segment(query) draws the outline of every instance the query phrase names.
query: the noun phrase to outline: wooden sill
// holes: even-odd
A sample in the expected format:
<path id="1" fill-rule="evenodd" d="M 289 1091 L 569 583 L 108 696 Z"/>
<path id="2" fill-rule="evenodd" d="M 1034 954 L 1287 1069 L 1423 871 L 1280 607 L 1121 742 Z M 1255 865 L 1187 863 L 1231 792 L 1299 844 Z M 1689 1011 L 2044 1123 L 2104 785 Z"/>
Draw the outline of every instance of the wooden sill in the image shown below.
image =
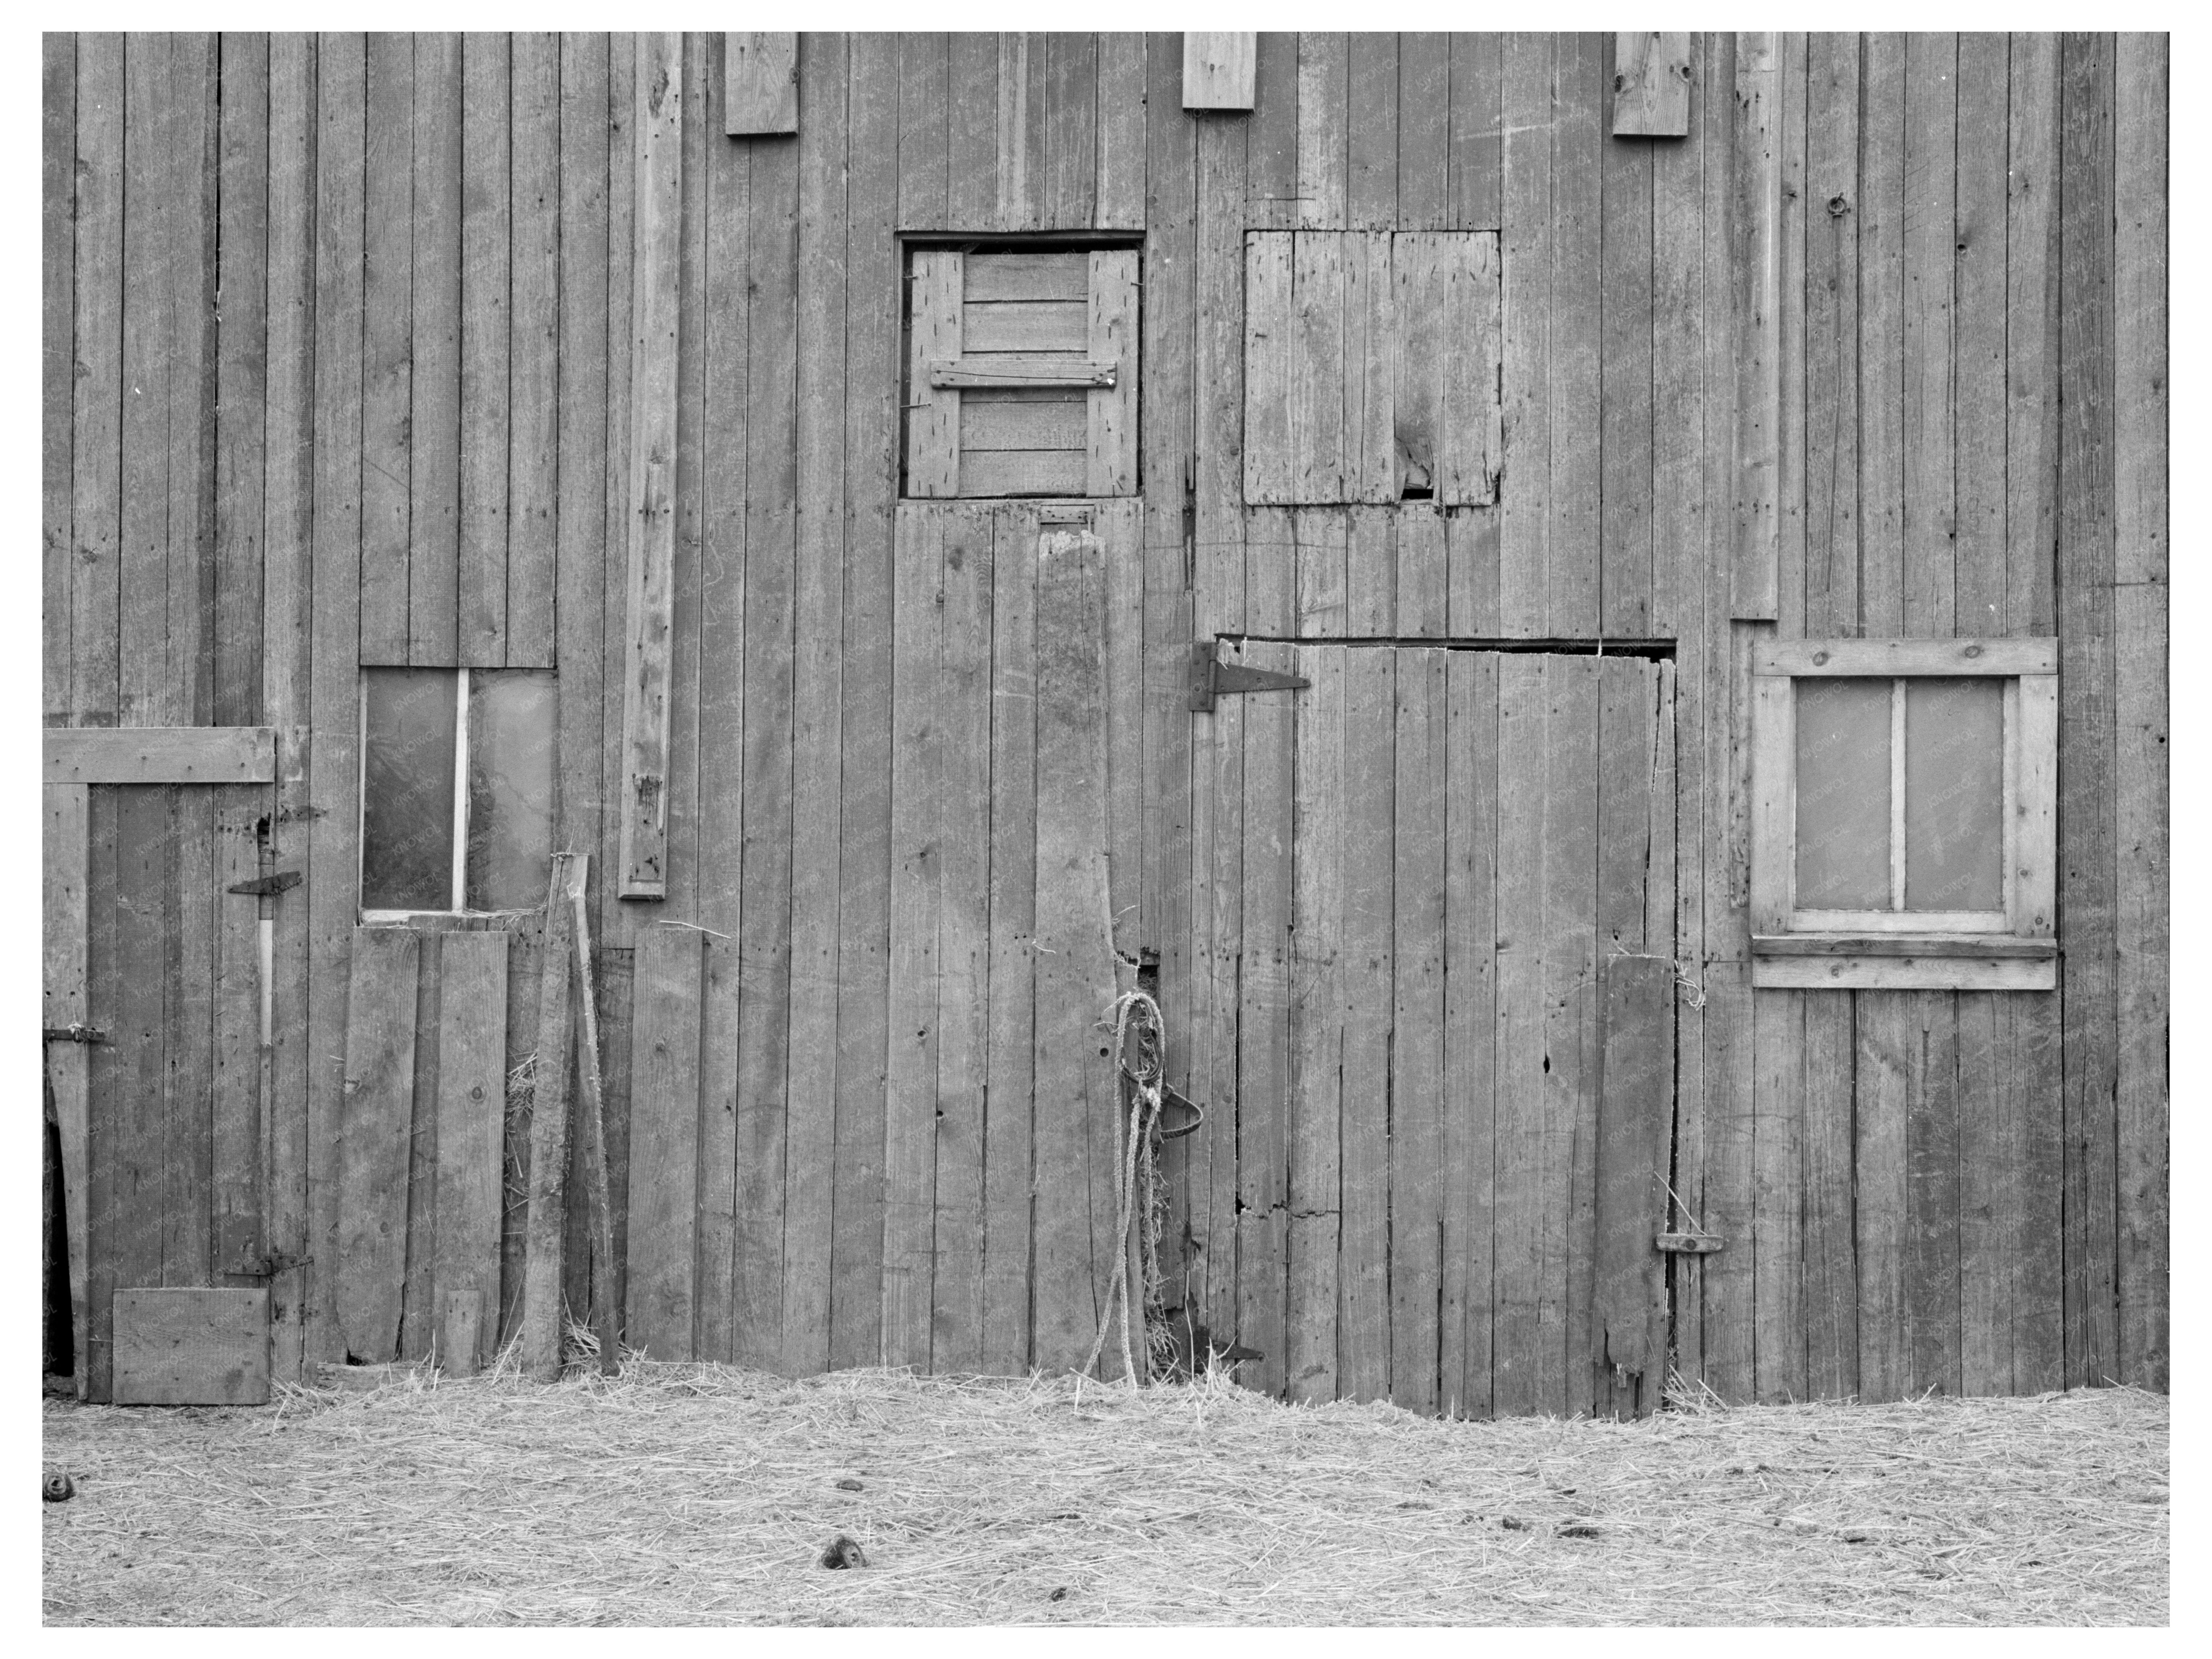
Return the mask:
<path id="1" fill-rule="evenodd" d="M 2054 959 L 2059 952 L 2055 938 L 1974 933 L 1921 934 L 1883 933 L 1807 933 L 1753 935 L 1751 943 L 1753 956 L 1803 957 L 1911 957 L 1917 959 Z"/>

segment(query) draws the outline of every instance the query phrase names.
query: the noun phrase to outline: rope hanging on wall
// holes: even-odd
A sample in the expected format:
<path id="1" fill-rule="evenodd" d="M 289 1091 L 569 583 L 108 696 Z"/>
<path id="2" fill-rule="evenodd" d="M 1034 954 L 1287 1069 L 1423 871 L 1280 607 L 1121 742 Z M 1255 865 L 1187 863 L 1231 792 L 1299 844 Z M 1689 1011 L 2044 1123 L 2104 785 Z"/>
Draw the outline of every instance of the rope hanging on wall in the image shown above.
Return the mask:
<path id="1" fill-rule="evenodd" d="M 1164 1096 L 1165 1024 L 1157 1000 L 1141 990 L 1120 994 L 1101 1023 L 1113 1028 L 1118 1074 L 1128 1079 L 1129 1111 L 1126 1123 L 1116 1114 L 1116 1164 L 1121 1171 L 1115 1237 L 1126 1247 L 1133 1215 L 1140 1214 L 1140 1275 L 1148 1304 L 1158 1280 L 1157 1164 L 1160 1118 Z M 1120 1345 L 1126 1373 L 1133 1386 L 1150 1374 L 1149 1343 L 1146 1371 L 1139 1371 L 1131 1338 L 1128 1279 L 1126 1263 L 1117 1263 L 1109 1273 L 1100 1326 L 1080 1373 L 1088 1376 L 1098 1360 L 1118 1311 Z"/>

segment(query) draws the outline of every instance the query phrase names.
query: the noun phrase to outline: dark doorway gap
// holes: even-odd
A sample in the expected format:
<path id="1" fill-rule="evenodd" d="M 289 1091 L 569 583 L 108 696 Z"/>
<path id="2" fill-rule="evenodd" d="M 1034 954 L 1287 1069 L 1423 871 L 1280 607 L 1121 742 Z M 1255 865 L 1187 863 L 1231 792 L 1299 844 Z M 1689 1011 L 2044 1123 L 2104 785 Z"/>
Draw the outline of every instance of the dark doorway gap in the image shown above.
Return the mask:
<path id="1" fill-rule="evenodd" d="M 1224 643 L 1277 643 L 1310 647 L 1401 647 L 1507 653 L 1599 656 L 1608 655 L 1660 661 L 1674 659 L 1678 645 L 1674 640 L 1643 638 L 1558 639 L 1410 636 L 1291 636 L 1224 633 L 1217 636 Z"/>

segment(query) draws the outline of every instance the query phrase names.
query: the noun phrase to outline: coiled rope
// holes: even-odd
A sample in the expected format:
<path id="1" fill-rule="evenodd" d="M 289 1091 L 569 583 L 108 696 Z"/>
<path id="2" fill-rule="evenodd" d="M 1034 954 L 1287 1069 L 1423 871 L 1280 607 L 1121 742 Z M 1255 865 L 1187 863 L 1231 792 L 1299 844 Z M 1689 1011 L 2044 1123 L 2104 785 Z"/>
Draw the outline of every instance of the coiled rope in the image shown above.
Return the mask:
<path id="1" fill-rule="evenodd" d="M 1126 1126 L 1116 1114 L 1116 1163 L 1121 1171 L 1115 1239 L 1125 1251 L 1141 1182 L 1146 1224 L 1140 1231 L 1140 1278 L 1147 1288 L 1155 1281 L 1157 1243 L 1150 1224 L 1156 1176 L 1154 1136 L 1164 1100 L 1164 1022 L 1157 1001 L 1140 989 L 1119 995 L 1101 1023 L 1113 1027 L 1118 1073 L 1130 1079 L 1130 1107 Z M 1141 1382 L 1132 1346 L 1127 1265 L 1119 1261 L 1109 1275 L 1100 1325 L 1080 1373 L 1089 1375 L 1099 1358 L 1118 1309 L 1120 1343 L 1126 1376 L 1133 1388 Z M 1136 1038 L 1133 1064 L 1131 1037 Z"/>

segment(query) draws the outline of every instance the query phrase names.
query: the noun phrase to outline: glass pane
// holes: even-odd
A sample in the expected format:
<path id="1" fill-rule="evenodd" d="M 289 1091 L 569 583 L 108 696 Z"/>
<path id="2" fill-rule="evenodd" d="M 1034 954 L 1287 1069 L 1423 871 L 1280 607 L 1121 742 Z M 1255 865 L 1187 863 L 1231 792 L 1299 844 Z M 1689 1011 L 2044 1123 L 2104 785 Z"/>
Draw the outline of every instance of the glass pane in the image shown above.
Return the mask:
<path id="1" fill-rule="evenodd" d="M 1905 796 L 1906 907 L 1910 910 L 1995 910 L 2002 908 L 2002 682 L 1991 678 L 1923 679 L 1906 683 Z"/>
<path id="2" fill-rule="evenodd" d="M 362 905 L 365 909 L 451 909 L 454 787 L 454 744 L 458 678 L 454 671 L 440 669 L 377 669 L 366 672 L 366 755 L 362 830 Z"/>
<path id="3" fill-rule="evenodd" d="M 545 902 L 553 823 L 556 701 L 554 674 L 547 671 L 477 671 L 471 673 L 469 720 L 469 822 L 465 883 L 469 909 L 526 909 Z"/>
<path id="4" fill-rule="evenodd" d="M 1887 910 L 1891 901 L 1889 863 L 1891 684 L 1887 679 L 1805 678 L 1796 681 L 1796 903 L 1798 908 Z"/>

